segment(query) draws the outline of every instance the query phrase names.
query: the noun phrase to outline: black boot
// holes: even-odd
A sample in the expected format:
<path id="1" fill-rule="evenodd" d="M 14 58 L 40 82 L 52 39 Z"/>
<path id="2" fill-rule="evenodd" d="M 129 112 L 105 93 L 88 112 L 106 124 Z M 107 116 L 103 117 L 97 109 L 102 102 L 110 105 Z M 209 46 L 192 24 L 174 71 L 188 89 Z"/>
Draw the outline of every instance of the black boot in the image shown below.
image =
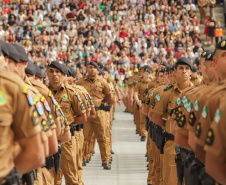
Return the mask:
<path id="1" fill-rule="evenodd" d="M 82 166 L 86 166 L 86 162 L 84 160 L 82 163 Z"/>
<path id="2" fill-rule="evenodd" d="M 111 165 L 108 163 L 104 163 L 103 165 L 102 163 L 103 169 L 110 170 L 111 170 Z"/>
<path id="3" fill-rule="evenodd" d="M 139 140 L 144 141 L 146 140 L 146 136 L 141 136 L 141 139 Z"/>
<path id="4" fill-rule="evenodd" d="M 111 150 L 111 154 L 116 154 L 112 151 L 114 150 Z"/>

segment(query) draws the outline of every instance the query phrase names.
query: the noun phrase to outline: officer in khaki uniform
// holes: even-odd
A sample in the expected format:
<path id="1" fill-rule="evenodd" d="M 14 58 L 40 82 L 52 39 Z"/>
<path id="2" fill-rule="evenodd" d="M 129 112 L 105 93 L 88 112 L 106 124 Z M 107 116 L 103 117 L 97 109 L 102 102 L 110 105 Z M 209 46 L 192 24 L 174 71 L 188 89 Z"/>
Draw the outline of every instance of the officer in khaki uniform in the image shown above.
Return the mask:
<path id="1" fill-rule="evenodd" d="M 61 171 L 58 173 L 57 178 L 55 184 L 61 184 L 62 178 L 62 173 L 65 177 L 66 184 L 77 184 L 78 182 L 78 178 L 76 170 L 75 144 L 74 131 L 74 126 L 75 124 L 79 124 L 86 121 L 86 113 L 84 104 L 81 102 L 75 91 L 72 87 L 63 84 L 64 78 L 64 74 L 63 76 L 64 69 L 61 64 L 55 61 L 54 61 L 48 66 L 47 73 L 50 82 L 49 87 L 52 92 L 53 93 L 63 112 L 71 128 L 71 133 L 72 137 L 70 141 L 63 144 L 62 145 L 61 167 Z M 69 163 L 67 162 L 70 161 Z"/>
<path id="2" fill-rule="evenodd" d="M 150 72 L 151 72 L 148 68 L 144 68 L 143 75 L 143 79 L 141 81 L 137 83 L 135 88 L 134 89 L 134 96 L 135 100 L 139 107 L 139 111 L 140 115 L 139 114 L 140 120 L 139 128 L 141 135 L 141 141 L 145 141 L 146 140 L 147 132 L 145 128 L 145 124 L 146 114 L 145 116 L 142 112 L 142 106 L 143 106 L 146 95 L 147 92 L 144 91 L 148 88 L 148 84 L 150 80 Z"/>
<path id="3" fill-rule="evenodd" d="M 1 99 L 0 104 L 1 110 L 0 114 L 1 126 L 1 133 L 2 141 L 1 148 L 2 148 L 1 157 L 2 168 L 0 168 L 0 184 L 21 184 L 19 174 L 23 174 L 35 169 L 41 166 L 44 162 L 44 156 L 43 147 L 41 141 L 40 133 L 41 129 L 40 123 L 37 112 L 34 107 L 34 100 L 30 90 L 25 88 L 25 85 L 21 78 L 15 74 L 9 71 L 14 69 L 16 67 L 16 63 L 11 60 L 19 61 L 19 55 L 13 52 L 11 54 L 9 51 L 8 44 L 0 40 L 0 70 L 1 68 L 0 77 L 0 89 Z M 14 151 L 15 141 L 22 147 L 15 157 Z M 4 138 L 7 138 L 7 140 L 3 141 Z M 11 61 L 8 61 L 10 57 Z M 7 70 L 3 69 L 5 67 Z"/>
<path id="4" fill-rule="evenodd" d="M 94 62 L 90 62 L 87 66 L 87 71 L 88 75 L 81 79 L 76 82 L 77 85 L 82 85 L 88 91 L 92 98 L 95 106 L 96 111 L 96 115 L 94 116 L 89 117 L 84 127 L 84 147 L 87 147 L 90 137 L 91 130 L 93 130 L 97 139 L 100 148 L 102 163 L 104 169 L 111 169 L 111 167 L 109 164 L 110 157 L 108 153 L 109 148 L 106 142 L 106 122 L 105 124 L 102 118 L 105 114 L 103 109 L 101 105 L 103 101 L 106 103 L 110 103 L 112 99 L 112 95 L 108 86 L 107 81 L 102 78 L 98 77 L 98 65 Z"/>
<path id="5" fill-rule="evenodd" d="M 182 57 L 180 58 L 179 58 L 175 66 L 175 74 L 177 83 L 174 85 L 170 85 L 168 86 L 158 93 L 157 93 L 155 97 L 156 101 L 152 111 L 152 115 L 151 120 L 154 123 L 165 127 L 165 135 L 167 142 L 166 142 L 164 147 L 163 162 L 163 185 L 177 184 L 177 179 L 175 159 L 175 150 L 174 137 L 171 133 L 170 126 L 169 114 L 175 105 L 176 101 L 178 98 L 182 90 L 190 86 L 191 86 L 190 80 L 191 70 L 191 66 L 192 68 L 191 62 L 186 58 Z"/>

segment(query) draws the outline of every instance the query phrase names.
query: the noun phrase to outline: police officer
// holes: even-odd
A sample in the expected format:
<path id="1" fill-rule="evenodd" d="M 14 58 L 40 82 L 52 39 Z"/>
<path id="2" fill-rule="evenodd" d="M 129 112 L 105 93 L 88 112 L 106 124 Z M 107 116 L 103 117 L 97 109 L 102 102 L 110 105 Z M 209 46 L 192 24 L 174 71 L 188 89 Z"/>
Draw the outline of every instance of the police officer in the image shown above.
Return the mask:
<path id="1" fill-rule="evenodd" d="M 170 120 L 168 120 L 168 117 L 170 112 L 173 108 L 175 105 L 177 99 L 182 90 L 190 86 L 191 86 L 190 80 L 191 70 L 191 66 L 192 68 L 191 62 L 186 58 L 182 57 L 180 58 L 179 58 L 175 66 L 175 70 L 176 82 L 178 82 L 174 85 L 170 85 L 165 88 L 158 93 L 157 93 L 155 97 L 156 101 L 155 105 L 153 107 L 151 121 L 161 126 L 165 127 L 165 133 L 164 135 L 167 140 L 164 147 L 163 164 L 163 183 L 164 185 L 171 184 L 177 184 L 177 179 L 175 159 L 175 150 L 174 137 L 171 133 L 170 128 Z"/>
<path id="2" fill-rule="evenodd" d="M 1 83 L 0 87 L 1 99 L 0 108 L 1 106 L 0 116 L 2 128 L 1 134 L 2 140 L 7 137 L 7 140 L 1 144 L 2 149 L 1 160 L 2 158 L 1 164 L 2 168 L 0 168 L 0 183 L 5 185 L 12 184 L 20 184 L 20 175 L 31 171 L 43 165 L 44 161 L 44 155 L 43 148 L 40 135 L 41 128 L 40 123 L 37 112 L 34 107 L 34 103 L 33 98 L 29 89 L 25 88 L 26 86 L 20 77 L 13 73 L 9 71 L 2 68 L 3 66 L 7 69 L 13 70 L 16 66 L 16 63 L 8 60 L 19 61 L 19 55 L 15 53 L 10 53 L 8 46 L 4 42 L 0 41 L 0 64 L 1 68 L 0 77 Z M 21 149 L 17 155 L 18 156 L 14 156 L 14 147 L 15 141 L 19 144 Z"/>
<path id="3" fill-rule="evenodd" d="M 51 91 L 54 95 L 62 110 L 71 128 L 72 139 L 69 141 L 63 144 L 62 145 L 61 168 L 62 172 L 61 174 L 61 170 L 57 176 L 57 180 L 54 184 L 61 184 L 62 178 L 62 173 L 65 177 L 66 184 L 77 184 L 78 182 L 78 178 L 76 172 L 76 161 L 74 150 L 75 152 L 75 146 L 74 129 L 75 124 L 79 124 L 85 122 L 86 120 L 86 114 L 84 105 L 81 102 L 79 98 L 76 94 L 75 90 L 66 84 L 63 83 L 64 79 L 64 69 L 60 63 L 55 61 L 54 61 L 48 66 L 47 70 L 47 74 L 50 84 L 49 82 L 49 87 Z"/>
<path id="4" fill-rule="evenodd" d="M 111 169 L 111 167 L 109 163 L 110 157 L 108 150 L 109 150 L 106 139 L 106 124 L 102 118 L 105 114 L 102 106 L 101 105 L 103 101 L 106 103 L 110 103 L 112 99 L 112 95 L 108 86 L 107 81 L 102 78 L 98 77 L 98 67 L 97 63 L 93 62 L 89 62 L 87 66 L 87 76 L 81 79 L 76 82 L 77 85 L 82 85 L 88 91 L 92 98 L 95 106 L 96 111 L 96 115 L 94 116 L 89 117 L 87 121 L 84 126 L 84 147 L 87 147 L 90 138 L 89 134 L 91 130 L 93 130 L 97 139 L 100 148 L 102 163 L 104 169 Z"/>

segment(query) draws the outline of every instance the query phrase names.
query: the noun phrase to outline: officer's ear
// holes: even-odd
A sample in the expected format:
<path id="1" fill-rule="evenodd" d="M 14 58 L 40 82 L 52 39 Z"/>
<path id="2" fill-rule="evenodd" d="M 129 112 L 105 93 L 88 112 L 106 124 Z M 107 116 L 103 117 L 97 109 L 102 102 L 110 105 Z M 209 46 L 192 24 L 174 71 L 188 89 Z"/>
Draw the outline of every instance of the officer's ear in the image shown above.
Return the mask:
<path id="1" fill-rule="evenodd" d="M 212 66 L 216 71 L 217 65 L 217 58 L 215 57 L 214 56 L 213 61 L 211 64 L 211 68 Z"/>

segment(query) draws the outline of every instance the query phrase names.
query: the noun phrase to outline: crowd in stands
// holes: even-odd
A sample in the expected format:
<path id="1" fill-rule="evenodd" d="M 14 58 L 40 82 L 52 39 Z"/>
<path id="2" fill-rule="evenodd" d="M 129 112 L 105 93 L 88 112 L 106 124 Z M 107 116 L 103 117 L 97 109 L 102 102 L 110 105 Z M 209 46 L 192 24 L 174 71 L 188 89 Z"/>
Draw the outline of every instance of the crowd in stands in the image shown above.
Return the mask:
<path id="1" fill-rule="evenodd" d="M 128 75 L 141 66 L 147 64 L 151 66 L 153 71 L 157 68 L 157 63 L 166 62 L 172 65 L 179 57 L 184 56 L 190 59 L 194 66 L 198 66 L 200 56 L 203 50 L 201 42 L 200 21 L 197 17 L 197 7 L 192 0 L 96 0 L 10 0 L 0 0 L 0 38 L 8 42 L 15 42 L 23 45 L 31 61 L 37 64 L 44 72 L 48 64 L 53 61 L 58 61 L 74 68 L 76 72 L 77 78 L 79 78 L 86 73 L 85 68 L 86 63 L 92 61 L 101 62 L 110 68 L 113 75 Z M 210 41 L 213 45 L 214 30 L 211 29 Z M 209 36 L 209 30 L 204 33 Z M 217 27 L 216 21 L 212 20 Z"/>

